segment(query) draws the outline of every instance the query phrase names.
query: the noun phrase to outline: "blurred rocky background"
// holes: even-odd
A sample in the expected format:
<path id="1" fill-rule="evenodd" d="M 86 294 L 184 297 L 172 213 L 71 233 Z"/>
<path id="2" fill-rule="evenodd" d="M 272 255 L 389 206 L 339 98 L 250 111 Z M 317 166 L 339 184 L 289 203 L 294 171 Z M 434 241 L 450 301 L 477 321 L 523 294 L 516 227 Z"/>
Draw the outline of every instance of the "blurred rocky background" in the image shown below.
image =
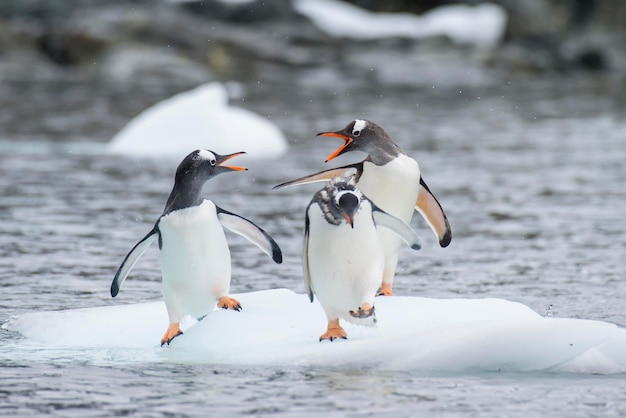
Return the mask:
<path id="1" fill-rule="evenodd" d="M 552 77 L 588 78 L 597 80 L 611 94 L 626 88 L 626 3 L 622 0 L 491 0 L 507 12 L 505 35 L 497 45 L 486 48 L 457 44 L 443 36 L 420 39 L 397 37 L 366 40 L 331 37 L 298 12 L 293 2 L 282 0 L 205 0 L 201 1 L 113 0 L 105 2 L 90 0 L 5 0 L 0 3 L 0 108 L 0 136 L 11 137 L 29 134 L 31 127 L 27 121 L 38 120 L 46 106 L 60 112 L 81 107 L 87 112 L 100 112 L 103 105 L 112 117 L 103 122 L 106 136 L 147 106 L 173 93 L 212 80 L 230 82 L 233 95 L 238 95 L 237 82 L 249 88 L 255 84 L 271 84 L 286 97 L 302 88 L 317 88 L 336 93 L 360 85 L 417 88 L 424 87 L 493 86 L 516 80 Z M 446 0 L 351 0 L 352 4 L 373 12 L 423 14 L 439 6 L 460 3 Z M 65 125 L 53 119 L 46 126 L 48 136 L 66 136 Z M 84 128 L 77 121 L 75 137 L 89 136 L 99 119 L 93 116 Z M 78 85 L 89 85 L 94 93 L 88 103 Z M 468 0 L 462 3 L 474 6 L 482 2 Z M 99 96 L 119 99 L 98 101 Z M 132 93 L 140 86 L 141 94 Z M 46 95 L 36 94 L 44 88 Z"/>

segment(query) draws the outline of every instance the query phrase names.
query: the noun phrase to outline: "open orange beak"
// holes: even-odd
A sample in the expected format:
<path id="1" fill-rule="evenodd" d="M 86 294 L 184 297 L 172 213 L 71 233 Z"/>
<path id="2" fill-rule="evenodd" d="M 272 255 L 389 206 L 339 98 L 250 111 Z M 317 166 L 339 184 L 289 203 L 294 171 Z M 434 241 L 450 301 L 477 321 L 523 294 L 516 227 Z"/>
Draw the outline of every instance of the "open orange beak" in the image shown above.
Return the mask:
<path id="1" fill-rule="evenodd" d="M 217 165 L 224 168 L 230 169 L 236 171 L 245 171 L 248 169 L 247 168 L 239 166 L 235 166 L 223 165 L 225 162 L 237 156 L 244 154 L 246 154 L 246 152 L 239 152 L 232 154 L 223 156 L 223 158 L 219 161 Z"/>
<path id="2" fill-rule="evenodd" d="M 327 162 L 335 158 L 341 154 L 345 149 L 349 145 L 353 142 L 352 138 L 342 134 L 335 132 L 324 132 L 326 133 L 321 133 L 316 136 L 336 137 L 340 138 L 344 140 L 344 144 L 340 147 L 334 152 L 328 156 L 325 162 Z"/>

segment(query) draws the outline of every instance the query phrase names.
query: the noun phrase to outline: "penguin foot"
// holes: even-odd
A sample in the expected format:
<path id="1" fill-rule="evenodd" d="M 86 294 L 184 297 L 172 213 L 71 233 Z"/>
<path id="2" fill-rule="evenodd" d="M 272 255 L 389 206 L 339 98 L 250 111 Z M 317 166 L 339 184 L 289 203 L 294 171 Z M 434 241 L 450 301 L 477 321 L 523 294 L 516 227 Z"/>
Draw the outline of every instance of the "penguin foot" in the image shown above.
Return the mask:
<path id="1" fill-rule="evenodd" d="M 376 295 L 377 296 L 393 296 L 393 294 L 392 285 L 388 283 L 383 282 Z"/>
<path id="2" fill-rule="evenodd" d="M 361 306 L 355 311 L 350 309 L 349 313 L 352 317 L 359 318 L 367 318 L 375 314 L 375 307 L 366 303 Z"/>
<path id="3" fill-rule="evenodd" d="M 177 322 L 175 323 L 171 323 L 165 333 L 161 340 L 161 347 L 165 344 L 167 343 L 169 345 L 172 340 L 176 337 L 183 334 L 182 330 L 180 330 L 179 323 Z"/>
<path id="4" fill-rule="evenodd" d="M 326 332 L 320 336 L 319 341 L 328 340 L 332 341 L 339 338 L 343 339 L 347 339 L 347 334 L 343 328 L 339 324 L 339 319 L 333 320 L 328 322 L 328 326 Z"/>
<path id="5" fill-rule="evenodd" d="M 226 309 L 232 309 L 237 311 L 241 311 L 242 308 L 240 302 L 235 299 L 228 296 L 223 296 L 218 299 L 217 305 L 219 308 Z"/>

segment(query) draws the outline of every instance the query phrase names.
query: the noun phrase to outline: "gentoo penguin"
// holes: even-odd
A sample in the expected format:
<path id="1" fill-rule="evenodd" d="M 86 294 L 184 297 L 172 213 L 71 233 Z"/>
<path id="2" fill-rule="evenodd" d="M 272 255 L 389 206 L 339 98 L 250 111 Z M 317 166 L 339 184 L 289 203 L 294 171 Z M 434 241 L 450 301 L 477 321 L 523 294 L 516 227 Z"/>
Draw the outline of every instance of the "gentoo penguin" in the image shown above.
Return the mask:
<path id="1" fill-rule="evenodd" d="M 357 187 L 380 208 L 397 217 L 406 223 L 410 223 L 414 210 L 417 210 L 424 218 L 437 237 L 441 248 L 449 245 L 452 237 L 449 222 L 441 206 L 422 178 L 417 162 L 405 154 L 381 127 L 370 121 L 358 119 L 353 121 L 340 131 L 319 133 L 318 136 L 337 137 L 344 140 L 344 144 L 327 158 L 327 162 L 342 154 L 352 151 L 362 151 L 368 154 L 367 158 L 361 162 L 326 170 L 277 185 L 274 189 L 289 186 L 329 180 L 338 175 L 346 176 L 354 175 Z M 385 229 L 380 229 L 379 235 L 385 249 L 385 266 L 380 285 L 380 295 L 393 295 L 392 286 L 397 265 L 400 240 L 396 235 Z"/>
<path id="2" fill-rule="evenodd" d="M 223 165 L 226 161 L 245 152 L 223 155 L 206 150 L 196 150 L 185 157 L 177 168 L 174 185 L 163 212 L 150 232 L 133 247 L 121 264 L 111 285 L 111 294 L 114 298 L 134 265 L 154 240 L 158 238 L 162 276 L 163 293 L 170 324 L 161 341 L 161 345 L 170 343 L 172 339 L 181 334 L 179 321 L 185 314 L 200 319 L 212 311 L 216 306 L 239 311 L 242 307 L 236 299 L 229 297 L 231 274 L 231 258 L 223 227 L 245 237 L 267 254 L 277 263 L 282 263 L 282 254 L 278 245 L 265 231 L 246 219 L 223 209 L 201 196 L 201 191 L 207 180 L 224 172 L 248 170 L 242 167 Z"/>
<path id="3" fill-rule="evenodd" d="M 374 306 L 374 301 L 384 267 L 384 250 L 376 232 L 383 227 L 396 234 L 412 248 L 416 250 L 421 247 L 418 235 L 404 222 L 379 208 L 358 190 L 355 185 L 338 176 L 314 195 L 306 210 L 303 250 L 303 269 L 306 289 L 311 303 L 316 295 L 328 319 L 327 331 L 320 336 L 320 341 L 347 337 L 346 333 L 339 323 L 339 319 L 365 326 L 374 326 L 376 322 Z"/>

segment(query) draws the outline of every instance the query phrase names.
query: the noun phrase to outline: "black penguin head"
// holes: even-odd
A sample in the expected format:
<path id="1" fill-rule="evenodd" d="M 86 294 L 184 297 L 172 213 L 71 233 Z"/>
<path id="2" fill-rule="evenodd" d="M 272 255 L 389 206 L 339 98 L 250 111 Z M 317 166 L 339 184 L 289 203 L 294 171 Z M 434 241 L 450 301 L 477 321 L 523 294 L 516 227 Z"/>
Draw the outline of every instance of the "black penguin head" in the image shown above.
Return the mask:
<path id="1" fill-rule="evenodd" d="M 209 150 L 196 150 L 187 155 L 179 165 L 176 172 L 176 181 L 186 181 L 190 180 L 201 181 L 202 184 L 211 178 L 223 173 L 233 171 L 244 171 L 248 169 L 238 166 L 232 166 L 224 165 L 225 162 L 239 155 L 245 154 L 245 152 L 238 152 L 233 154 L 221 155 Z"/>
<path id="2" fill-rule="evenodd" d="M 328 223 L 335 225 L 339 225 L 345 220 L 353 229 L 354 225 L 354 218 L 360 207 L 363 196 L 361 192 L 355 187 L 352 180 L 347 180 L 341 177 L 336 177 L 327 184 L 325 188 L 319 191 L 314 199 L 317 200 L 320 207 Z"/>
<path id="3" fill-rule="evenodd" d="M 239 152 L 225 155 L 221 155 L 209 150 L 196 150 L 187 155 L 179 165 L 176 171 L 174 187 L 168 199 L 165 209 L 164 214 L 177 210 L 193 206 L 200 204 L 203 200 L 200 195 L 204 184 L 210 179 L 222 173 L 234 171 L 244 171 L 248 169 L 245 167 L 224 165 L 225 162 L 239 155 L 245 154 L 245 152 Z"/>
<path id="4" fill-rule="evenodd" d="M 347 223 L 354 229 L 354 216 L 357 212 L 360 204 L 360 197 L 353 191 L 344 190 L 337 193 L 335 197 L 335 205 L 340 211 Z"/>
<path id="5" fill-rule="evenodd" d="M 379 165 L 383 165 L 395 158 L 402 152 L 398 146 L 394 143 L 386 132 L 379 126 L 369 120 L 356 119 L 340 131 L 319 133 L 318 136 L 338 137 L 344 140 L 344 144 L 340 147 L 326 159 L 326 163 L 338 156 L 351 151 L 361 151 L 366 152 L 369 156 L 370 160 Z"/>

